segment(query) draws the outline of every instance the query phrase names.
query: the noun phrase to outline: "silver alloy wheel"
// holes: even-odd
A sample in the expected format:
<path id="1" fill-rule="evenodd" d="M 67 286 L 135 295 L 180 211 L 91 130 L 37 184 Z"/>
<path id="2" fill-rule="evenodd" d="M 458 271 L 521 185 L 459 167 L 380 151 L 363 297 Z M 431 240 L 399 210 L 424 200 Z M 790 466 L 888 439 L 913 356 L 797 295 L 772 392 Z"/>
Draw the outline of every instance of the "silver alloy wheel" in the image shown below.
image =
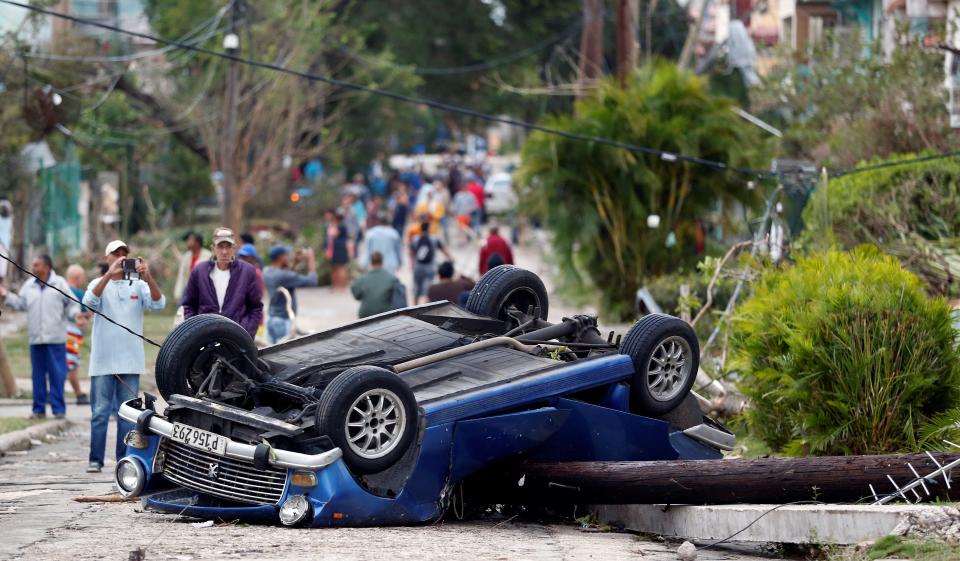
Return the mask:
<path id="1" fill-rule="evenodd" d="M 368 459 L 380 458 L 391 452 L 401 441 L 407 422 L 407 414 L 399 397 L 392 391 L 382 388 L 376 388 L 362 393 L 351 405 L 346 417 L 344 429 L 350 449 L 361 458 Z"/>
<path id="2" fill-rule="evenodd" d="M 696 374 L 691 372 L 692 359 L 692 352 L 690 344 L 683 337 L 675 336 L 670 336 L 661 341 L 654 350 L 648 363 L 646 380 L 651 397 L 658 401 L 666 402 L 676 397 L 682 391 L 690 377 Z"/>

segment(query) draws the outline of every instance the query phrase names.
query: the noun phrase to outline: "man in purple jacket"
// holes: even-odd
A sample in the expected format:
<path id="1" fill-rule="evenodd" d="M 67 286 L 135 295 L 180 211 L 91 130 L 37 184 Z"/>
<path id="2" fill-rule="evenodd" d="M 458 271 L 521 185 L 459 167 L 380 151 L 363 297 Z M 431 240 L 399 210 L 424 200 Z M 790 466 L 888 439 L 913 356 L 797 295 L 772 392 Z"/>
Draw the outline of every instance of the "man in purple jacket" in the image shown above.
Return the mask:
<path id="1" fill-rule="evenodd" d="M 238 323 L 253 337 L 261 323 L 263 311 L 262 294 L 254 266 L 235 258 L 237 247 L 233 231 L 227 228 L 216 228 L 213 237 L 213 259 L 196 265 L 191 273 L 184 291 L 182 302 L 185 319 L 200 314 L 211 313 L 223 315 Z"/>

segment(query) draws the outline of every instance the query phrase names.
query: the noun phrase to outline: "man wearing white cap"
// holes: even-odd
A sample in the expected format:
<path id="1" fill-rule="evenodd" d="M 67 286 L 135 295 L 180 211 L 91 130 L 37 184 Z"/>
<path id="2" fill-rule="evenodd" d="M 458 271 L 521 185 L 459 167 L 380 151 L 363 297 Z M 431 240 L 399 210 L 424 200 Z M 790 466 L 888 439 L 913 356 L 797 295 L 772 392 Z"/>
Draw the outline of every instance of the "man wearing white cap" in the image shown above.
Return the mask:
<path id="1" fill-rule="evenodd" d="M 120 325 L 115 325 L 96 314 L 93 322 L 89 372 L 91 383 L 91 447 L 87 472 L 99 472 L 104 463 L 107 430 L 110 416 L 117 413 L 110 405 L 135 398 L 139 391 L 139 377 L 145 370 L 145 357 L 143 340 L 120 326 L 142 335 L 144 310 L 158 311 L 165 307 L 165 299 L 145 260 L 138 258 L 136 264 L 137 279 L 124 277 L 123 261 L 129 256 L 129 249 L 123 241 L 115 240 L 106 245 L 105 260 L 108 265 L 107 274 L 90 282 L 82 303 L 93 311 L 105 314 Z M 123 438 L 134 426 L 118 417 L 116 456 L 118 460 L 127 453 Z"/>

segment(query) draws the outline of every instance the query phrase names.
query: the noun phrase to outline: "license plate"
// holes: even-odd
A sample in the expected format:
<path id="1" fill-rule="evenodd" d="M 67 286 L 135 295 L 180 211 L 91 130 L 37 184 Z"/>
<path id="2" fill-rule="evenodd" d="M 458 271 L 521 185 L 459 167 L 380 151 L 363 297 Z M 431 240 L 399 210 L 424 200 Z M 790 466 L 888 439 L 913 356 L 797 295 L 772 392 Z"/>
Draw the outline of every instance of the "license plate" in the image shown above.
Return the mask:
<path id="1" fill-rule="evenodd" d="M 214 453 L 221 456 L 225 455 L 227 439 L 214 433 L 178 423 L 174 423 L 171 438 L 176 441 L 194 448 Z"/>

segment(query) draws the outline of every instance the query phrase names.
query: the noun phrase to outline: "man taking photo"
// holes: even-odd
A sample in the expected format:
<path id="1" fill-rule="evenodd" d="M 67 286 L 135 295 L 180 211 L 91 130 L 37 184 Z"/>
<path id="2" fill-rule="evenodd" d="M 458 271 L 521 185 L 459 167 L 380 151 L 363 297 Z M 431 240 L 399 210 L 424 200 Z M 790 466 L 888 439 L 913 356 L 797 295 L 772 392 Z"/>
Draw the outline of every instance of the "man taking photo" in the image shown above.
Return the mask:
<path id="1" fill-rule="evenodd" d="M 139 376 L 145 372 L 145 355 L 142 337 L 144 310 L 159 311 L 165 307 L 165 299 L 145 260 L 137 258 L 134 266 L 135 272 L 125 273 L 123 264 L 130 252 L 124 241 L 114 240 L 105 249 L 106 273 L 89 284 L 82 303 L 95 312 L 105 314 L 118 324 L 110 323 L 98 314 L 93 320 L 89 373 L 91 384 L 91 446 L 87 473 L 99 472 L 104 464 L 107 431 L 110 416 L 119 413 L 111 406 L 135 398 L 139 391 Z M 126 453 L 124 438 L 134 426 L 117 415 L 116 459 L 121 459 Z"/>
<path id="2" fill-rule="evenodd" d="M 185 289 L 182 301 L 185 319 L 196 315 L 210 313 L 223 315 L 239 324 L 254 338 L 261 323 L 263 312 L 262 294 L 256 268 L 252 265 L 236 258 L 237 245 L 233 231 L 228 228 L 216 228 L 213 237 L 213 260 L 199 263 L 191 273 Z"/>

